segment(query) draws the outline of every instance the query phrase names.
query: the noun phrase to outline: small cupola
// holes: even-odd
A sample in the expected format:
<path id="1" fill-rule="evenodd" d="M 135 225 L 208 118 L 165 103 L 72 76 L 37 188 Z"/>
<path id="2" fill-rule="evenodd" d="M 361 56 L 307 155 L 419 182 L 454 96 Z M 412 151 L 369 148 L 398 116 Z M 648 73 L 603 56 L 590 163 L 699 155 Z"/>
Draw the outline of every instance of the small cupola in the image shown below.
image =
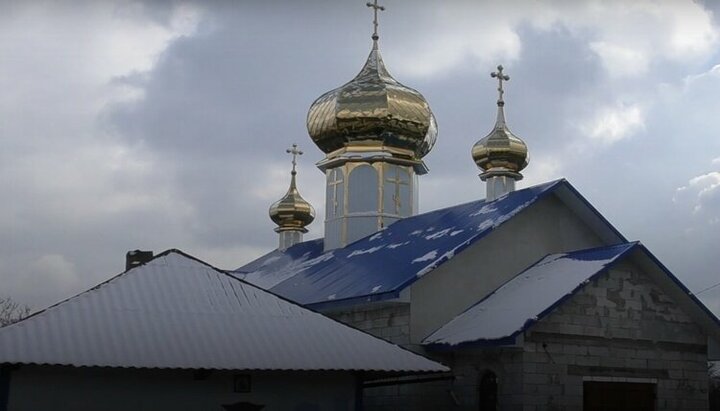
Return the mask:
<path id="1" fill-rule="evenodd" d="M 279 249 L 282 251 L 297 243 L 302 242 L 303 234 L 308 231 L 305 227 L 311 223 L 315 217 L 315 211 L 311 204 L 301 197 L 296 185 L 296 160 L 298 155 L 303 155 L 302 151 L 298 150 L 297 145 L 293 143 L 292 148 L 285 150 L 293 156 L 290 186 L 285 196 L 270 206 L 269 215 L 273 222 L 279 226 L 275 230 L 279 235 Z"/>
<path id="2" fill-rule="evenodd" d="M 515 189 L 515 182 L 524 178 L 520 172 L 528 165 L 529 155 L 527 146 L 523 140 L 511 132 L 507 125 L 504 112 L 503 81 L 507 81 L 511 78 L 503 72 L 503 68 L 500 64 L 497 72 L 491 73 L 491 78 L 498 78 L 498 83 L 497 118 L 494 128 L 487 136 L 476 142 L 472 149 L 472 159 L 481 170 L 480 179 L 486 183 L 486 200 L 491 201 Z"/>

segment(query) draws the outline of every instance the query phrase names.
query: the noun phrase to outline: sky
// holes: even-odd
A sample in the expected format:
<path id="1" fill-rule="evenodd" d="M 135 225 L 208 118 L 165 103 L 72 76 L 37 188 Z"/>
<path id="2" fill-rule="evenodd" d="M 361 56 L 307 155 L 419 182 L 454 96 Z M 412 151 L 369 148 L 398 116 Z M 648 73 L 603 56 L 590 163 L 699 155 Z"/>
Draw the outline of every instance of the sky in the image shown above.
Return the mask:
<path id="1" fill-rule="evenodd" d="M 291 159 L 284 150 L 296 142 L 304 152 L 298 163 L 298 187 L 320 216 L 324 215 L 324 177 L 314 164 L 324 157 L 308 136 L 305 124 L 308 107 L 318 96 L 350 80 L 360 70 L 371 48 L 372 13 L 363 0 L 142 2 L 138 1 L 0 1 L 0 218 L 0 294 L 37 309 L 74 295 L 124 270 L 125 251 L 177 248 L 220 267 L 232 270 L 275 248 L 278 242 L 266 210 L 287 191 Z M 392 76 L 426 96 L 439 124 L 438 142 L 425 161 L 431 172 L 420 177 L 420 212 L 483 198 L 485 189 L 470 155 L 471 146 L 490 131 L 494 122 L 497 83 L 488 75 L 500 63 L 510 77 L 504 97 L 508 126 L 529 145 L 531 159 L 519 188 L 565 177 L 630 240 L 640 240 L 695 293 L 720 283 L 720 3 L 683 1 L 433 1 L 385 0 L 380 15 L 380 50 Z M 720 315 L 720 286 L 698 294 L 715 313 Z M 322 237 L 322 217 L 316 218 L 305 238 Z"/>

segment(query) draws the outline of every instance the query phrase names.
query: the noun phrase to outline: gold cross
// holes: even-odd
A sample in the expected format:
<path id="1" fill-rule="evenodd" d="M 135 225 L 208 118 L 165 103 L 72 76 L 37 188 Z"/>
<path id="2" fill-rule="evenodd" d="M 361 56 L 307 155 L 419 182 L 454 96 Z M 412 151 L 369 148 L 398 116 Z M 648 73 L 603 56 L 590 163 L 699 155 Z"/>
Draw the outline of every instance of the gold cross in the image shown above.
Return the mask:
<path id="1" fill-rule="evenodd" d="M 342 175 L 343 176 L 341 169 L 334 169 L 330 172 L 328 184 L 332 189 L 333 196 L 332 201 L 333 207 L 331 217 L 337 216 L 338 202 L 338 190 L 337 186 L 343 183 Z M 342 191 L 340 194 L 343 195 Z"/>
<path id="2" fill-rule="evenodd" d="M 400 193 L 402 185 L 409 185 L 409 182 L 403 181 L 400 177 L 400 169 L 395 167 L 395 177 L 391 176 L 385 179 L 385 181 L 394 185 L 394 193 L 392 197 L 395 207 L 395 213 L 400 215 L 400 210 L 402 206 Z"/>
<path id="3" fill-rule="evenodd" d="M 493 72 L 490 74 L 492 78 L 498 78 L 498 91 L 499 95 L 498 102 L 499 106 L 504 104 L 503 96 L 504 92 L 503 87 L 503 81 L 510 81 L 510 76 L 503 74 L 503 66 L 498 64 L 497 68 L 498 72 Z"/>
<path id="4" fill-rule="evenodd" d="M 293 168 L 292 169 L 292 173 L 295 174 L 296 172 L 296 163 L 297 165 L 296 159 L 298 155 L 302 155 L 303 153 L 302 151 L 298 150 L 297 145 L 298 144 L 292 144 L 292 147 L 286 150 L 287 153 L 292 154 L 293 158 L 292 160 L 292 164 Z"/>
<path id="5" fill-rule="evenodd" d="M 374 26 L 374 30 L 372 38 L 374 40 L 378 40 L 379 38 L 377 30 L 378 28 L 378 10 L 384 11 L 386 7 L 379 5 L 378 4 L 378 0 L 374 0 L 374 2 L 373 3 L 367 2 L 367 7 L 370 7 L 374 9 L 374 18 L 373 22 Z"/>

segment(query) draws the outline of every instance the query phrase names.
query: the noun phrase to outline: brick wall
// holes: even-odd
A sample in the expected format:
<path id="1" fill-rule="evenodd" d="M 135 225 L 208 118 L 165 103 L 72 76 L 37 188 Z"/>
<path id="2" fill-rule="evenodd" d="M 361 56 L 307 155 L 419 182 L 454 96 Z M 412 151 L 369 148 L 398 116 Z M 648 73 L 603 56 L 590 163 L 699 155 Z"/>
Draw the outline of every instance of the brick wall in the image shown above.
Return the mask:
<path id="1" fill-rule="evenodd" d="M 708 410 L 707 338 L 693 321 L 656 285 L 632 266 L 624 266 L 605 274 L 589 284 L 533 327 L 525 336 L 523 359 L 525 373 L 522 387 L 524 410 L 581 410 L 583 403 L 583 381 L 643 382 L 656 384 L 657 410 Z"/>
<path id="2" fill-rule="evenodd" d="M 416 384 L 389 385 L 382 387 L 365 388 L 364 393 L 364 409 L 371 411 L 411 411 L 456 409 L 450 381 L 436 381 Z M 373 305 L 353 308 L 343 311 L 327 312 L 326 314 L 337 320 L 427 356 L 422 347 L 415 345 L 410 345 L 410 309 L 409 304 L 389 304 L 377 303 Z M 434 359 L 448 364 L 449 359 L 437 355 Z"/>
<path id="3" fill-rule="evenodd" d="M 351 309 L 344 311 L 330 312 L 326 314 L 337 320 L 399 345 L 407 346 L 410 342 L 409 336 L 410 310 L 409 304 L 378 304 L 373 306 L 367 306 Z"/>

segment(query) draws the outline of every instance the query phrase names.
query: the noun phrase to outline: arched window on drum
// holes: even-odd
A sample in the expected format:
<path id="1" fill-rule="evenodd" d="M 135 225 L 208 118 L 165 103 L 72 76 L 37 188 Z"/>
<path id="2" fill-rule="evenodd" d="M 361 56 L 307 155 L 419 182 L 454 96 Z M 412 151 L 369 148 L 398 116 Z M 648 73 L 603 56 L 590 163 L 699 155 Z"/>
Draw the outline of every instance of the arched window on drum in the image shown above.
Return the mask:
<path id="1" fill-rule="evenodd" d="M 378 206 L 378 178 L 377 171 L 370 165 L 364 164 L 354 168 L 350 173 L 348 188 L 348 209 L 349 213 L 373 212 L 377 212 Z"/>

